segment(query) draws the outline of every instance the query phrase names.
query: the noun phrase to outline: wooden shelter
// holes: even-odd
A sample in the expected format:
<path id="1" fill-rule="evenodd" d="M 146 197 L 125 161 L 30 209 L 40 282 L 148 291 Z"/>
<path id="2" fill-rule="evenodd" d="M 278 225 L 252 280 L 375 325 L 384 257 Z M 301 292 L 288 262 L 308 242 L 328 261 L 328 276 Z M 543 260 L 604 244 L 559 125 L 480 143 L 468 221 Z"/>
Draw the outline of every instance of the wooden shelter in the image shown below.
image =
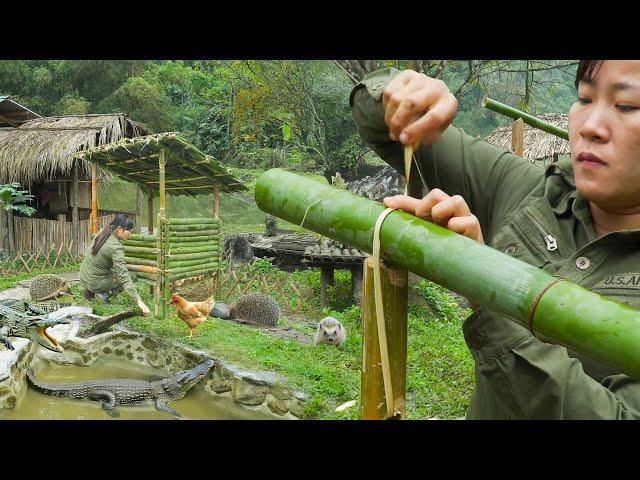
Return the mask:
<path id="1" fill-rule="evenodd" d="M 128 181 L 134 182 L 147 193 L 149 214 L 149 235 L 134 235 L 124 243 L 128 269 L 135 272 L 141 280 L 150 283 L 156 290 L 155 314 L 164 319 L 166 303 L 174 281 L 210 275 L 216 277 L 219 269 L 221 250 L 221 226 L 219 218 L 219 191 L 236 191 L 247 190 L 246 186 L 211 156 L 205 154 L 177 133 L 170 132 L 122 140 L 111 144 L 102 145 L 77 153 L 76 157 L 92 162 Z M 211 216 L 188 218 L 166 218 L 166 194 L 195 196 L 212 192 L 215 196 Z M 97 179 L 94 174 L 92 186 L 93 232 L 97 232 L 96 218 L 97 204 Z M 159 211 L 156 224 L 157 233 L 153 236 L 153 196 L 157 193 L 159 197 Z"/>
<path id="2" fill-rule="evenodd" d="M 89 224 L 89 215 L 91 207 L 91 167 L 87 162 L 74 156 L 75 152 L 121 140 L 147 134 L 145 129 L 122 114 L 108 114 L 37 118 L 26 121 L 16 128 L 0 130 L 0 183 L 18 182 L 35 196 L 32 206 L 38 210 L 33 217 L 14 216 L 11 220 L 15 236 L 4 243 L 0 234 L 0 249 L 13 249 L 27 251 L 36 251 L 43 247 L 48 250 L 53 245 L 72 244 L 76 252 L 84 252 L 90 239 Z M 108 225 L 116 212 L 101 209 L 96 216 L 100 225 Z M 95 174 L 104 179 L 109 178 L 109 174 L 101 169 Z M 134 217 L 134 221 L 139 224 L 139 212 L 126 212 Z"/>
<path id="3" fill-rule="evenodd" d="M 0 95 L 0 127 L 9 127 L 16 128 L 26 121 L 41 117 L 38 114 L 10 99 L 10 97 Z"/>
<path id="4" fill-rule="evenodd" d="M 537 128 L 524 124 L 524 129 L 521 142 L 523 146 L 523 157 L 534 163 L 540 162 L 545 163 L 552 161 L 557 161 L 558 155 L 565 155 L 570 153 L 569 142 L 552 134 L 543 131 Z M 502 149 L 509 150 L 513 150 L 514 141 L 512 137 L 513 125 L 497 128 L 485 138 L 486 141 Z M 567 115 L 558 113 L 550 113 L 548 114 L 538 115 L 537 118 L 567 130 L 568 120 Z"/>

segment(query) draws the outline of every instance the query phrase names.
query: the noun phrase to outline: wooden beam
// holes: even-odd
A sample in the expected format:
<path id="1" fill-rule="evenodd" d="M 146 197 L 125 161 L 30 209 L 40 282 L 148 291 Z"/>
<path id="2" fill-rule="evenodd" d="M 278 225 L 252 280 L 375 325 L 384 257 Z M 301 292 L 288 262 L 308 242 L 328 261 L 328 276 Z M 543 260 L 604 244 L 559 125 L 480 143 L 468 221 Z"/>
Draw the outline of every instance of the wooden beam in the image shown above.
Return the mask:
<path id="1" fill-rule="evenodd" d="M 524 121 L 520 118 L 512 122 L 512 148 L 515 154 L 522 157 L 524 154 Z"/>
<path id="2" fill-rule="evenodd" d="M 134 233 L 141 233 L 141 193 L 140 189 L 138 185 L 136 185 L 136 223 L 134 229 Z"/>
<path id="3" fill-rule="evenodd" d="M 91 168 L 92 178 L 91 188 L 92 198 L 92 210 L 91 217 L 92 215 L 91 231 L 94 236 L 97 232 L 97 227 L 98 221 L 97 217 L 98 213 L 97 185 L 97 166 L 93 163 Z"/>
<path id="4" fill-rule="evenodd" d="M 154 217 L 153 214 L 153 192 L 150 186 L 147 190 L 147 209 L 148 217 L 147 221 L 148 227 L 148 234 L 153 234 Z"/>
<path id="5" fill-rule="evenodd" d="M 214 187 L 213 191 L 214 195 L 214 209 L 213 213 L 215 218 L 219 218 L 219 188 L 218 184 L 215 184 Z"/>
<path id="6" fill-rule="evenodd" d="M 3 115 L 0 115 L 0 120 L 2 120 L 4 121 L 11 126 L 16 128 L 20 126 L 20 124 L 14 121 Z"/>
<path id="7" fill-rule="evenodd" d="M 387 411 L 378 332 L 374 292 L 373 269 L 373 257 L 365 258 L 363 267 L 364 279 L 362 335 L 363 339 L 362 346 L 363 350 L 361 378 L 361 419 L 381 419 L 394 418 L 394 412 L 400 412 L 399 419 L 405 418 L 406 365 L 407 357 L 407 331 L 408 277 L 407 271 L 387 265 L 382 261 L 380 265 L 385 328 L 387 341 L 388 355 L 390 360 L 391 382 L 393 394 L 393 412 Z"/>
<path id="8" fill-rule="evenodd" d="M 197 177 L 193 177 L 185 178 L 170 180 L 165 180 L 165 184 L 168 183 L 175 183 L 186 182 L 209 178 L 210 177 L 203 176 L 199 176 Z M 158 181 L 150 181 L 145 183 L 149 184 L 152 184 L 161 183 Z"/>
<path id="9" fill-rule="evenodd" d="M 82 253 L 80 250 L 79 240 L 80 236 L 79 227 L 79 216 L 78 205 L 79 201 L 78 184 L 78 161 L 75 159 L 73 167 L 72 199 L 72 237 L 74 249 L 75 253 Z"/>

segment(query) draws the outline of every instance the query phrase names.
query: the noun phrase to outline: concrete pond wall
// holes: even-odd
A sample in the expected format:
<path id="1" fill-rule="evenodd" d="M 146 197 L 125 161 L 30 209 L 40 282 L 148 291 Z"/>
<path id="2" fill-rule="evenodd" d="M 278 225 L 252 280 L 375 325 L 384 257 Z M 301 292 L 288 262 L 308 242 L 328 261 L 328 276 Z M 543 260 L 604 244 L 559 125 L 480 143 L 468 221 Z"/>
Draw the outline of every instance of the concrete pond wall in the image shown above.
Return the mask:
<path id="1" fill-rule="evenodd" d="M 31 365 L 36 373 L 49 362 L 64 365 L 90 366 L 100 358 L 111 357 L 163 370 L 169 373 L 191 368 L 211 356 L 205 352 L 177 345 L 118 326 L 112 331 L 85 339 L 75 336 L 82 322 L 77 320 L 65 325 L 58 325 L 47 330 L 49 334 L 56 338 L 65 350 L 63 354 L 51 352 L 25 339 L 11 338 L 15 350 L 0 350 L 0 408 L 16 408 L 27 390 L 26 368 Z M 229 396 L 238 404 L 251 409 L 260 409 L 279 418 L 302 419 L 308 398 L 305 393 L 287 387 L 285 378 L 269 371 L 249 371 L 215 359 L 215 365 L 201 382 L 206 392 L 214 396 Z"/>

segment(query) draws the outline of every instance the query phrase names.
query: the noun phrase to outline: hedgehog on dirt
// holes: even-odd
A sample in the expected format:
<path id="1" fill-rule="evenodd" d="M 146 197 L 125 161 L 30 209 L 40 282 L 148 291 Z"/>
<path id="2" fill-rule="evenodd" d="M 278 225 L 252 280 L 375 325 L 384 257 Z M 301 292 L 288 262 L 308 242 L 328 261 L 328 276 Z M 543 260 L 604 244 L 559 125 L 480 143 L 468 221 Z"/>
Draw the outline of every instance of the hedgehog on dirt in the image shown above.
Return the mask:
<path id="1" fill-rule="evenodd" d="M 230 318 L 242 320 L 251 323 L 271 326 L 275 326 L 280 318 L 281 312 L 278 304 L 273 298 L 268 295 L 259 293 L 252 293 L 241 297 L 229 307 L 229 312 Z"/>
<path id="2" fill-rule="evenodd" d="M 64 278 L 53 274 L 42 274 L 33 278 L 33 280 L 30 286 L 30 295 L 33 302 L 38 302 L 55 299 L 59 296 L 65 294 L 72 294 L 69 284 Z"/>

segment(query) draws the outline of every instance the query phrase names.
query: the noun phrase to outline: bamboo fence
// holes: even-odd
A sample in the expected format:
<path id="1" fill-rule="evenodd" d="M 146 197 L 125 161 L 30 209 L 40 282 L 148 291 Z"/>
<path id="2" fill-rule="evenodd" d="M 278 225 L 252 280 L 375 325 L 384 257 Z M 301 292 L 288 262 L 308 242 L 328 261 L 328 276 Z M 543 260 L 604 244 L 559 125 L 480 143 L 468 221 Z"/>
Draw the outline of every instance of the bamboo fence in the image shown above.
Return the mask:
<path id="1" fill-rule="evenodd" d="M 0 275 L 5 277 L 27 273 L 36 275 L 45 269 L 52 268 L 61 268 L 78 265 L 82 260 L 83 255 L 75 252 L 73 248 L 73 242 L 69 244 L 52 245 L 48 248 L 41 247 L 38 251 L 32 252 L 12 252 L 0 261 Z"/>
<path id="2" fill-rule="evenodd" d="M 65 220 L 53 220 L 14 216 L 14 244 L 16 252 L 35 252 L 49 248 L 53 245 L 68 245 L 73 243 L 73 223 Z M 92 240 L 91 229 L 91 219 L 78 220 L 79 231 L 77 244 L 74 249 L 79 253 L 84 253 Z M 115 217 L 116 213 L 108 213 L 101 211 L 101 216 L 98 217 L 98 230 L 108 225 Z M 127 213 L 137 225 L 139 219 L 135 213 Z M 2 243 L 2 236 L 0 236 L 0 250 L 8 250 L 9 246 Z"/>

